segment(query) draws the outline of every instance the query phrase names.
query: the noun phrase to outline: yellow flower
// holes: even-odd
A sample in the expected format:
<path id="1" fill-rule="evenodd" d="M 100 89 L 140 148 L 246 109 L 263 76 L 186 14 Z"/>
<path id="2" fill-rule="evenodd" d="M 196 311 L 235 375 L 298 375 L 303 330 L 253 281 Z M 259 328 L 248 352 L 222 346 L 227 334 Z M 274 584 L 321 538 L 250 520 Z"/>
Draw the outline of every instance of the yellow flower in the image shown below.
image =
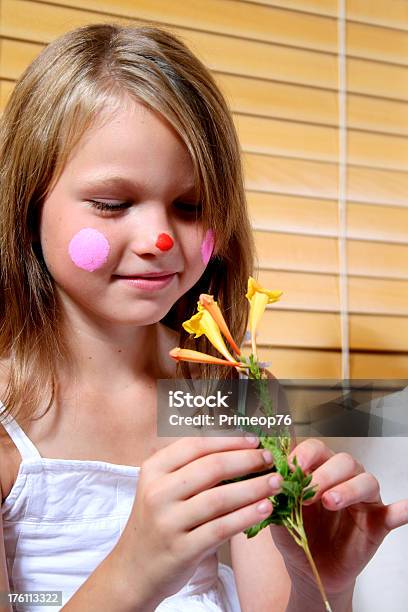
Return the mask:
<path id="1" fill-rule="evenodd" d="M 220 330 L 231 346 L 237 355 L 241 355 L 241 351 L 235 342 L 218 305 L 214 300 L 212 295 L 205 294 L 201 294 L 199 298 L 199 302 L 203 308 L 205 308 L 210 314 L 218 326 Z"/>
<path id="2" fill-rule="evenodd" d="M 265 310 L 267 304 L 270 304 L 278 300 L 282 294 L 282 291 L 273 291 L 263 288 L 253 277 L 249 277 L 248 282 L 248 289 L 246 296 L 250 304 L 249 323 L 249 328 L 251 335 L 252 352 L 255 359 L 257 359 L 256 348 L 256 334 L 259 323 Z"/>
<path id="3" fill-rule="evenodd" d="M 182 324 L 183 328 L 188 332 L 195 335 L 195 338 L 205 335 L 211 343 L 228 361 L 237 363 L 228 350 L 221 335 L 220 329 L 209 312 L 198 301 L 198 312 Z"/>
<path id="4" fill-rule="evenodd" d="M 207 354 L 201 352 L 188 349 L 182 349 L 177 347 L 172 349 L 169 353 L 170 356 L 177 361 L 189 361 L 203 363 L 207 363 L 232 366 L 249 367 L 239 362 L 220 359 Z"/>

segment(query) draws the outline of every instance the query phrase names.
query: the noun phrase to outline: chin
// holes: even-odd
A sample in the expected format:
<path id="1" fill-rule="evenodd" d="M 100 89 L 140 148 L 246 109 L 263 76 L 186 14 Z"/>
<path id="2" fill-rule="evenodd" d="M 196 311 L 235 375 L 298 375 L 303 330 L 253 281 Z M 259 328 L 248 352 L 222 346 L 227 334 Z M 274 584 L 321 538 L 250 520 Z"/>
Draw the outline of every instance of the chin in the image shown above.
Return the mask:
<path id="1" fill-rule="evenodd" d="M 135 326 L 146 326 L 154 324 L 158 322 L 165 317 L 169 309 L 158 308 L 150 305 L 150 307 L 146 307 L 140 308 L 136 307 L 134 311 L 126 316 L 125 313 L 118 313 L 117 317 L 109 317 L 109 322 L 113 324 L 117 324 Z"/>

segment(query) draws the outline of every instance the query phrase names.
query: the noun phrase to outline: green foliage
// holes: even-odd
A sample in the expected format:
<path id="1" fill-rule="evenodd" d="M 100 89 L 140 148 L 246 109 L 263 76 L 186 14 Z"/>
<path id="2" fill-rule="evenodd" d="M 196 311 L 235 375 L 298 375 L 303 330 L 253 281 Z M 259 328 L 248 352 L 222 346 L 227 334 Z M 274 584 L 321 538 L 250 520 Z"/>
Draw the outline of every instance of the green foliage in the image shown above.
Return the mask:
<path id="1" fill-rule="evenodd" d="M 294 470 L 290 469 L 288 458 L 290 443 L 290 439 L 286 437 L 275 438 L 267 437 L 260 438 L 259 448 L 263 447 L 271 451 L 274 457 L 274 466 L 270 473 L 278 472 L 283 477 L 281 492 L 274 496 L 269 497 L 273 507 L 271 515 L 257 524 L 249 528 L 244 531 L 248 538 L 255 537 L 262 529 L 270 524 L 280 525 L 288 527 L 295 525 L 299 528 L 299 532 L 303 530 L 297 524 L 299 515 L 301 518 L 301 505 L 303 501 L 309 499 L 315 495 L 315 488 L 309 486 L 313 475 L 306 475 L 297 463 L 296 456 L 293 460 Z M 250 476 L 260 476 L 259 472 Z M 247 477 L 235 479 L 236 480 L 246 479 Z"/>
<path id="2" fill-rule="evenodd" d="M 315 495 L 315 487 L 309 487 L 313 475 L 305 474 L 298 464 L 295 456 L 293 460 L 294 470 L 290 469 L 288 458 L 290 443 L 290 439 L 286 437 L 275 438 L 271 437 L 261 437 L 258 448 L 264 448 L 272 452 L 274 459 L 274 465 L 272 469 L 248 474 L 244 476 L 222 481 L 222 484 L 226 484 L 246 480 L 267 474 L 279 473 L 283 479 L 280 493 L 269 498 L 273 505 L 273 510 L 270 516 L 244 531 L 248 538 L 253 537 L 270 524 L 282 525 L 288 527 L 288 520 L 295 523 L 299 514 L 301 504 Z"/>
<path id="3" fill-rule="evenodd" d="M 276 437 L 265 436 L 260 428 L 246 427 L 253 433 L 259 436 L 260 443 L 258 448 L 265 448 L 272 453 L 274 460 L 273 468 L 264 472 L 258 472 L 224 481 L 223 484 L 257 477 L 263 474 L 277 472 L 282 476 L 283 480 L 280 493 L 274 496 L 269 497 L 273 505 L 273 510 L 270 516 L 244 531 L 248 538 L 253 537 L 270 524 L 284 525 L 298 542 L 302 539 L 304 533 L 301 508 L 303 502 L 315 495 L 315 487 L 308 487 L 313 476 L 305 474 L 297 462 L 296 456 L 293 460 L 294 470 L 290 468 L 288 458 L 290 451 L 290 436 L 289 431 L 286 427 L 281 429 Z M 273 406 L 269 392 L 268 379 L 265 373 L 260 368 L 258 363 L 251 354 L 249 358 L 241 357 L 241 361 L 250 366 L 248 374 L 250 379 L 256 380 L 256 391 L 260 400 L 262 412 L 267 416 L 273 415 Z"/>

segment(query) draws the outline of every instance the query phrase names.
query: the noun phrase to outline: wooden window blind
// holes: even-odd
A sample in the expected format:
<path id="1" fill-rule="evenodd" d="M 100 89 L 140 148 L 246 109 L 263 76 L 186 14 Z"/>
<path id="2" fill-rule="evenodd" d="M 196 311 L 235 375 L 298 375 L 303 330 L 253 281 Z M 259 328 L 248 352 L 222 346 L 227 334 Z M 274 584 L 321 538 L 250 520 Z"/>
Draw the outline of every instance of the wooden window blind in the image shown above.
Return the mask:
<path id="1" fill-rule="evenodd" d="M 279 378 L 340 378 L 344 372 L 344 350 L 351 378 L 408 378 L 408 3 L 404 0 L 267 0 L 172 0 L 50 0 L 46 3 L 24 0 L 2 0 L 0 40 L 0 108 L 4 106 L 17 78 L 43 46 L 67 30 L 92 22 L 118 21 L 171 26 L 211 70 L 230 104 L 239 135 L 243 154 L 249 210 L 258 248 L 259 280 L 267 286 L 285 291 L 281 301 L 268 309 L 259 336 L 261 358 L 273 362 L 272 369 Z M 344 245 L 343 258 L 339 257 L 339 244 Z M 344 329 L 349 333 L 346 347 Z"/>

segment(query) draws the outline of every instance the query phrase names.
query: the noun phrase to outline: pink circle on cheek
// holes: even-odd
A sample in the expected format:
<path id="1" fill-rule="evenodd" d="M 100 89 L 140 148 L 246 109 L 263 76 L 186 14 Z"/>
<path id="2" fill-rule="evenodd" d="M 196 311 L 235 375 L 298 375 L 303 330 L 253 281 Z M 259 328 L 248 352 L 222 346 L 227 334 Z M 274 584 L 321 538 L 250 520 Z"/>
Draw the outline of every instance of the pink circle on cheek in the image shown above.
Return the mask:
<path id="1" fill-rule="evenodd" d="M 84 228 L 74 235 L 69 244 L 68 250 L 70 258 L 76 266 L 84 270 L 91 272 L 100 268 L 106 263 L 110 249 L 109 243 L 106 237 L 102 233 L 95 229 L 91 228 Z"/>
<path id="2" fill-rule="evenodd" d="M 213 251 L 215 240 L 215 235 L 213 230 L 209 229 L 206 233 L 203 241 L 201 245 L 201 257 L 204 264 L 207 265 L 211 257 Z"/>

